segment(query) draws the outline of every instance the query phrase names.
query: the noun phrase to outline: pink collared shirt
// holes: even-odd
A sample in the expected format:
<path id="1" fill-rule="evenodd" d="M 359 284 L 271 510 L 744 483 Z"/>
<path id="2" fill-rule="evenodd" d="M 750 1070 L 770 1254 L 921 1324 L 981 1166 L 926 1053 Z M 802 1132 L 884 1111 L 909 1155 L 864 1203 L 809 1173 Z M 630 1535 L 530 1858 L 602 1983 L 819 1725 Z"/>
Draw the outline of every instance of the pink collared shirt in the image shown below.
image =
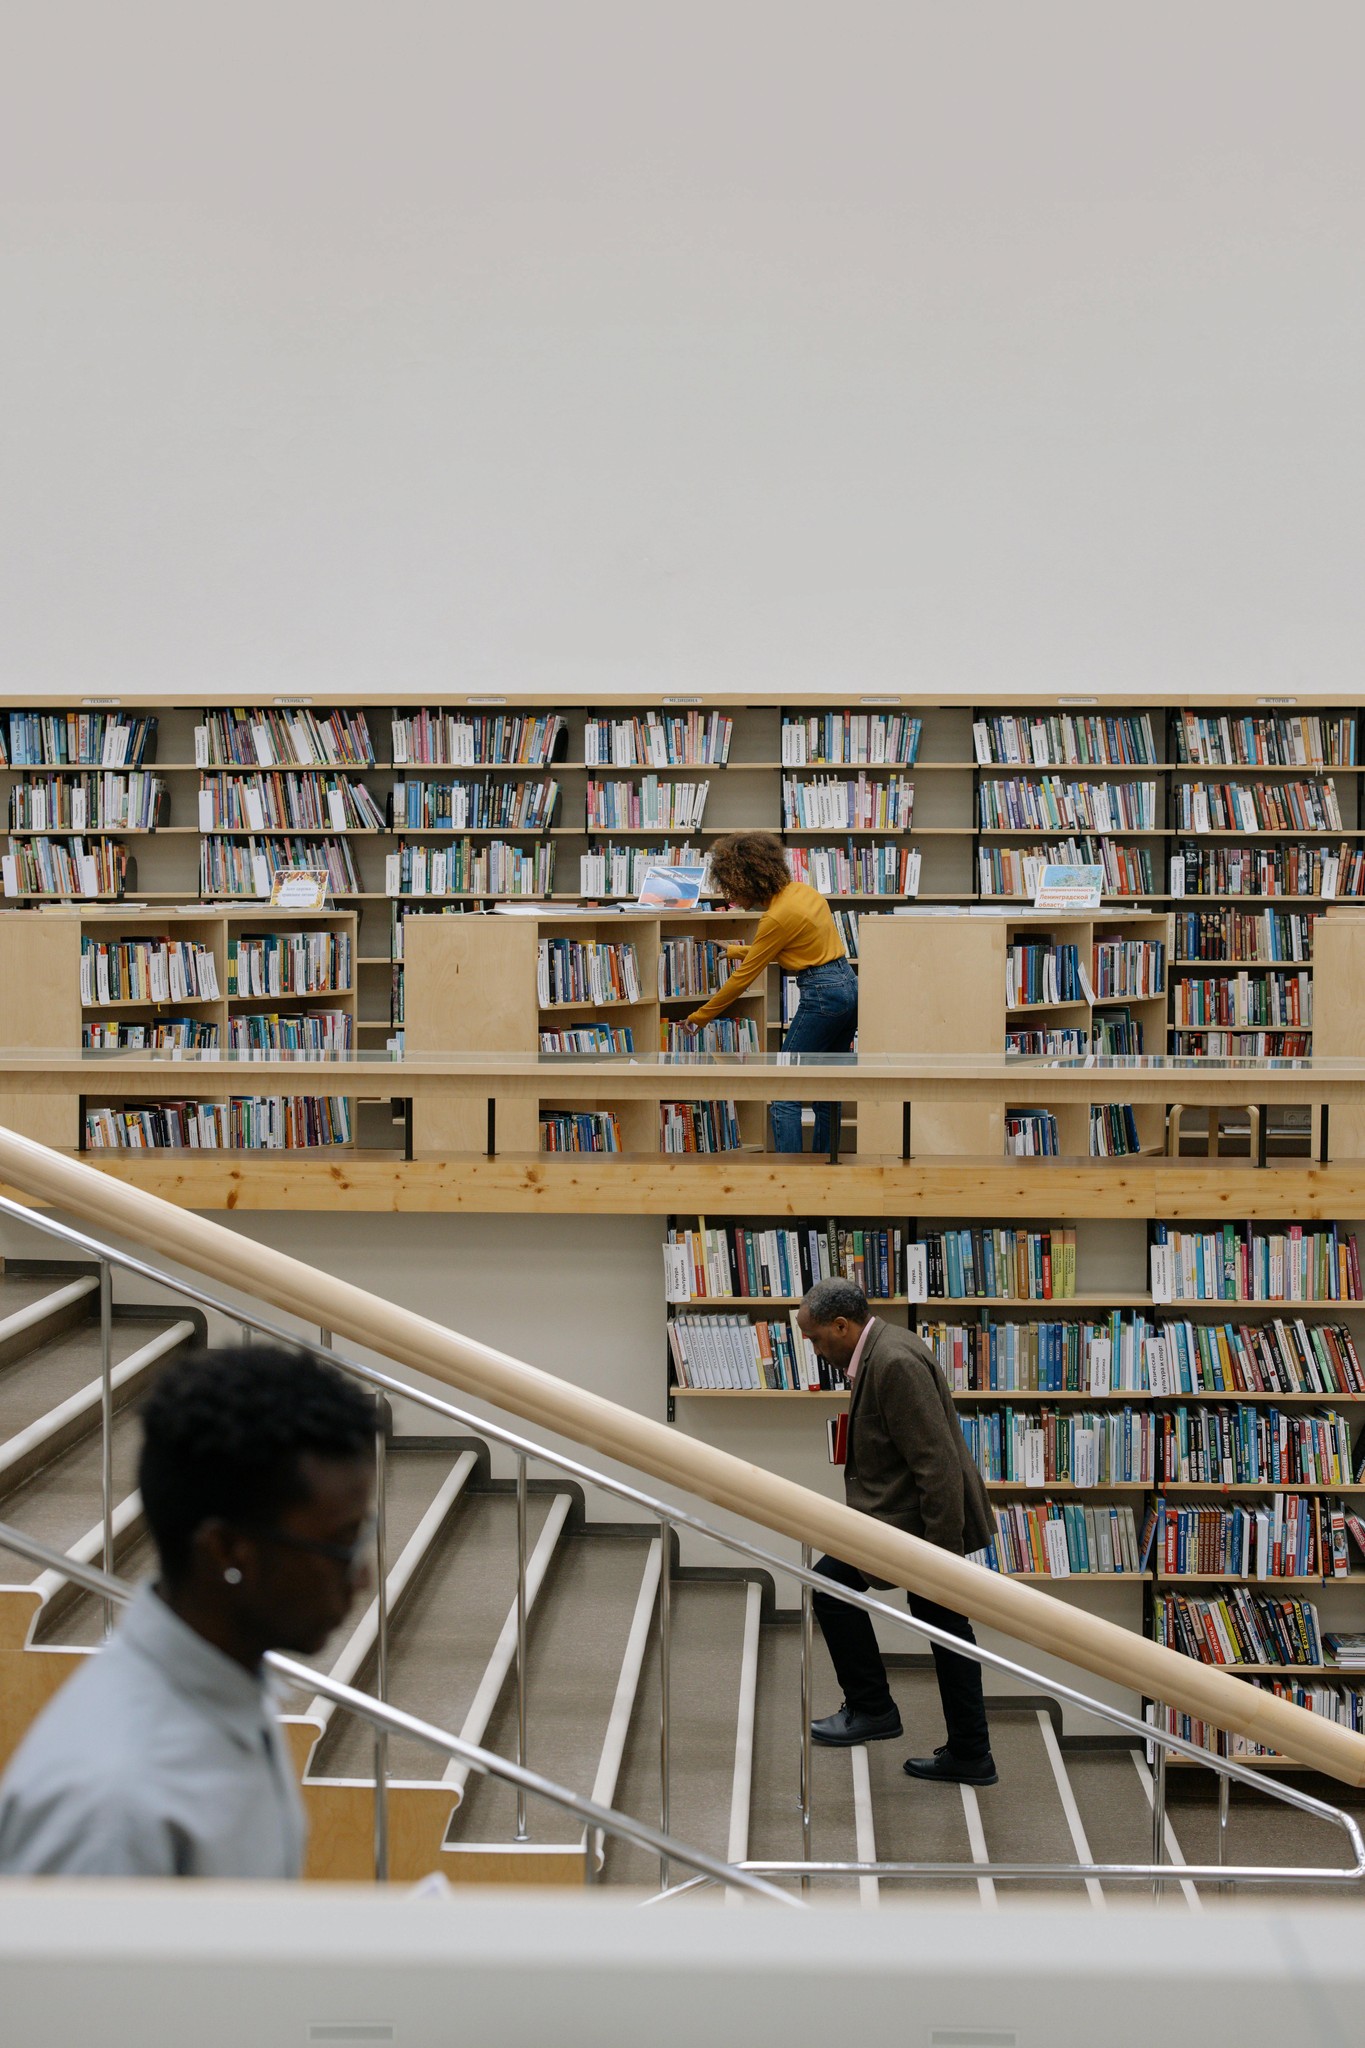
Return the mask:
<path id="1" fill-rule="evenodd" d="M 876 1319 L 870 1315 L 864 1325 L 857 1344 L 846 1369 L 846 1377 L 850 1387 L 854 1384 L 860 1364 L 863 1351 L 875 1324 Z"/>

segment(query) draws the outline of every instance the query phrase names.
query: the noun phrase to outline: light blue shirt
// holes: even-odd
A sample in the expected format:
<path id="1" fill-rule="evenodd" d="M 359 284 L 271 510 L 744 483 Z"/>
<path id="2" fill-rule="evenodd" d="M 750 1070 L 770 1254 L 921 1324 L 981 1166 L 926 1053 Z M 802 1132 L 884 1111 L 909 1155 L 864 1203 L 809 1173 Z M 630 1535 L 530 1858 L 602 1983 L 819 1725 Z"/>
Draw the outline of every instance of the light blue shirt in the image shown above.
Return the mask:
<path id="1" fill-rule="evenodd" d="M 183 1623 L 150 1586 L 139 1588 L 114 1639 L 65 1684 L 30 1729 L 0 1783 L 0 1874 L 293 1879 L 300 1873 L 306 1836 L 301 1796 L 263 1677 L 255 1677 Z"/>

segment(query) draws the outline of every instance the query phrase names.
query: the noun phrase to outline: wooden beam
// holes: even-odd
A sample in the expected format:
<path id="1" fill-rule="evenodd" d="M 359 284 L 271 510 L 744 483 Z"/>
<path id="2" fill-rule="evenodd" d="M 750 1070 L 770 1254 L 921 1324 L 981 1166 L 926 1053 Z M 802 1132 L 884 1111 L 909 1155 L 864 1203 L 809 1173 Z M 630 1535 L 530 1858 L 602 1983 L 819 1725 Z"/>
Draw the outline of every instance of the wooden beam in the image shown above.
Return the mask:
<path id="1" fill-rule="evenodd" d="M 840 1215 L 1071 1218 L 1330 1220 L 1365 1216 L 1365 1159 L 1323 1165 L 1295 1159 L 1257 1169 L 1244 1161 L 1179 1160 L 1156 1156 L 1094 1161 L 965 1159 L 911 1161 L 848 1158 L 836 1166 L 809 1156 L 800 1161 L 764 1154 L 713 1156 L 622 1155 L 551 1158 L 541 1155 L 455 1154 L 406 1162 L 394 1155 L 277 1153 L 129 1153 L 88 1154 L 85 1163 L 108 1179 L 192 1210 L 211 1212 L 453 1213 L 522 1215 L 720 1213 L 738 1216 Z M 28 1200 L 21 1190 L 5 1189 L 12 1199 Z"/>

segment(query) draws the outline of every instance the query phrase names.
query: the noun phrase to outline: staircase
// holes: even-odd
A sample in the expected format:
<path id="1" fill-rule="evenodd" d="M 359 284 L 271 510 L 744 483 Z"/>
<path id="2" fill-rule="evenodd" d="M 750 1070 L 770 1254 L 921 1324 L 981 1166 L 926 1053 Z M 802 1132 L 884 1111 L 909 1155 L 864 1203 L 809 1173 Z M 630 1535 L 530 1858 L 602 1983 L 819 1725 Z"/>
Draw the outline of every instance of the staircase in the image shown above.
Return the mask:
<path id="1" fill-rule="evenodd" d="M 660 1610 L 666 1583 L 669 1606 L 669 1832 L 727 1861 L 800 1859 L 800 1617 L 776 1609 L 766 1572 L 684 1565 L 653 1523 L 590 1519 L 580 1485 L 532 1475 L 527 1484 L 527 1764 L 562 1785 L 651 1822 L 660 1820 Z M 819 1879 L 817 1892 L 873 1906 L 911 1891 L 1003 1910 L 1040 1897 L 1154 1903 L 1150 1888 L 1076 1878 L 1060 1884 L 972 1877 L 973 1863 L 1150 1862 L 1153 1786 L 1140 1748 L 1066 1740 L 1057 1708 L 1041 1695 L 990 1701 L 999 1786 L 979 1791 L 907 1780 L 900 1763 L 943 1740 L 936 1686 L 928 1658 L 908 1651 L 887 1661 L 906 1732 L 899 1742 L 811 1754 L 811 1852 L 818 1861 L 946 1863 L 963 1869 L 921 1879 L 845 1872 Z M 474 1437 L 405 1435 L 387 1443 L 388 1696 L 392 1704 L 506 1756 L 516 1753 L 516 1484 L 495 1474 L 488 1444 Z M 102 1558 L 99 1280 L 94 1267 L 9 1262 L 0 1273 L 0 1519 L 88 1563 Z M 438 1867 L 454 1880 L 659 1887 L 658 1861 L 626 1842 L 586 1839 L 572 1814 L 532 1798 L 520 1839 L 515 1791 L 396 1735 L 389 1739 L 391 1875 L 405 1880 Z M 104 1633 L 102 1603 L 8 1556 L 0 1596 L 0 1763 L 46 1698 Z M 309 1876 L 363 1878 L 372 1873 L 374 1736 L 362 1723 L 301 1692 L 287 1703 L 313 1831 Z M 135 1580 L 153 1566 L 135 1491 L 136 1399 L 164 1363 L 205 1334 L 202 1316 L 155 1307 L 113 1310 L 113 1491 L 117 1570 Z M 1235 1790 L 1227 1861 L 1301 1865 L 1341 1862 L 1341 1836 L 1307 1815 Z M 1216 1784 L 1205 1772 L 1170 1770 L 1163 1910 L 1198 1910 L 1211 1889 L 1180 1880 L 1179 1863 L 1215 1861 L 1219 1829 Z M 372 1689 L 379 1613 L 371 1600 L 314 1660 L 318 1671 Z M 813 1659 L 815 1713 L 838 1703 L 819 1638 Z M 1365 1795 L 1322 1780 L 1322 1796 L 1365 1818 Z"/>

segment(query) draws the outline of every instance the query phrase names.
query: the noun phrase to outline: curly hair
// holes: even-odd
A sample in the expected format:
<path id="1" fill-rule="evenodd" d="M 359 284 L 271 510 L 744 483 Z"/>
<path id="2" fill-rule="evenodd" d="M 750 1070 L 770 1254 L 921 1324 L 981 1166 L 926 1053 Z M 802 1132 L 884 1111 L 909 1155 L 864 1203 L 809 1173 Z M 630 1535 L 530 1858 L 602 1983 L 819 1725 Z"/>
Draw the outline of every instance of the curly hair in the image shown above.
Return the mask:
<path id="1" fill-rule="evenodd" d="M 336 1369 L 301 1353 L 263 1345 L 193 1352 L 161 1373 L 143 1407 L 139 1484 L 146 1518 L 166 1577 L 174 1582 L 188 1566 L 196 1530 L 216 1516 L 240 1526 L 270 1527 L 281 1510 L 307 1498 L 308 1489 L 298 1463 L 305 1452 L 336 1461 L 371 1457 L 379 1420 L 375 1400 Z"/>
<path id="2" fill-rule="evenodd" d="M 713 887 L 730 900 L 764 907 L 793 880 L 784 846 L 776 834 L 760 831 L 730 833 L 717 839 L 710 853 L 710 874 Z"/>

